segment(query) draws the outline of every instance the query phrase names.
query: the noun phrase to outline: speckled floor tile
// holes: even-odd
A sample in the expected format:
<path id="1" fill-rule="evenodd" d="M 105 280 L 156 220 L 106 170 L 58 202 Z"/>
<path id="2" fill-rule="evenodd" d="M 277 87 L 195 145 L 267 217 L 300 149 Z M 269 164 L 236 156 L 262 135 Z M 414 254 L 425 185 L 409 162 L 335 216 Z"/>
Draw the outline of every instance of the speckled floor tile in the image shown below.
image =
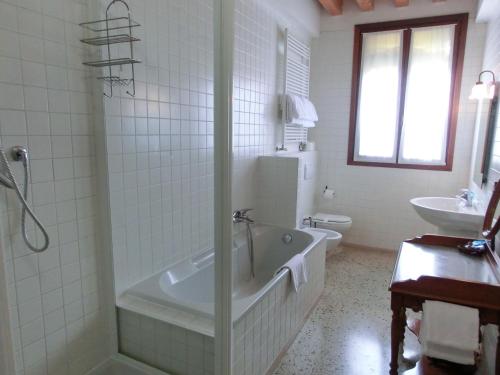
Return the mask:
<path id="1" fill-rule="evenodd" d="M 326 283 L 324 293 L 318 305 L 275 371 L 273 375 L 341 375 L 388 374 L 390 354 L 390 297 L 388 289 L 396 253 L 350 248 L 345 248 L 341 253 L 331 256 L 327 261 Z M 409 349 L 405 355 L 414 355 L 417 346 L 408 333 L 406 343 Z"/>

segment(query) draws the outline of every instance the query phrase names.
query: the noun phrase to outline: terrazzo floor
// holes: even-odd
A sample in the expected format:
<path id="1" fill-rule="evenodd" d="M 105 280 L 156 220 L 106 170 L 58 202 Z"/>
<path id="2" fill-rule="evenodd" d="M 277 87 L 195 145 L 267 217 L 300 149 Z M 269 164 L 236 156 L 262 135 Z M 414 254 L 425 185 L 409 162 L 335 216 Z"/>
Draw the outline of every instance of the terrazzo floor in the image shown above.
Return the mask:
<path id="1" fill-rule="evenodd" d="M 326 271 L 325 291 L 318 304 L 294 342 L 272 375 L 376 375 L 389 373 L 390 351 L 390 296 L 387 290 L 396 256 L 396 252 L 365 250 L 349 247 L 327 259 Z M 419 355 L 415 351 L 417 347 L 416 341 L 412 343 L 412 339 L 407 333 L 405 357 Z"/>

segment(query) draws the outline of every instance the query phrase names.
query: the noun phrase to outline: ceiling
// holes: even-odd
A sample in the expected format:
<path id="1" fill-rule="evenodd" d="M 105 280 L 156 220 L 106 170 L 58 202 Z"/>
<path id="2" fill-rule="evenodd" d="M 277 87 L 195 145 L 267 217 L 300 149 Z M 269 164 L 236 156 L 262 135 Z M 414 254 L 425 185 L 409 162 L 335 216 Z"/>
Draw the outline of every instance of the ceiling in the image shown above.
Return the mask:
<path id="1" fill-rule="evenodd" d="M 319 2 L 328 13 L 334 16 L 342 14 L 343 10 L 344 0 L 318 0 Z M 360 11 L 372 11 L 375 7 L 375 0 L 345 0 L 346 2 L 350 1 L 356 3 Z M 392 0 L 395 7 L 403 7 L 408 6 L 411 0 Z M 432 2 L 442 2 L 447 0 L 432 0 Z M 415 1 L 420 1 L 418 0 L 412 0 Z"/>

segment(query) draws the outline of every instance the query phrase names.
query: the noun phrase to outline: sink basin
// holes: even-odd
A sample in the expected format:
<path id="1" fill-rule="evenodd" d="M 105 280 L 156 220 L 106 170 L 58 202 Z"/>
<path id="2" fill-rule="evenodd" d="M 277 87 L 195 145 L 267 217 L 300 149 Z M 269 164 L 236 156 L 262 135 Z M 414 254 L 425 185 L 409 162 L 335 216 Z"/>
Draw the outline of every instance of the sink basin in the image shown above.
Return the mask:
<path id="1" fill-rule="evenodd" d="M 443 234 L 476 234 L 481 230 L 484 219 L 484 212 L 480 211 L 475 207 L 466 207 L 463 200 L 458 198 L 444 197 L 420 197 L 411 199 L 410 202 L 421 218 L 430 223 L 436 226 L 444 232 Z"/>

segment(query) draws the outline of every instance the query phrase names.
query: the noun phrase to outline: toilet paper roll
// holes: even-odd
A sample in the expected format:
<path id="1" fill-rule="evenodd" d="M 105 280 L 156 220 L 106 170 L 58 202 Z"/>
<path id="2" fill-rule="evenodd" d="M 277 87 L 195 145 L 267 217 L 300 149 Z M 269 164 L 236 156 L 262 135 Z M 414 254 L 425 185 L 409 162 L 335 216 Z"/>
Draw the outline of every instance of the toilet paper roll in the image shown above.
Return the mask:
<path id="1" fill-rule="evenodd" d="M 333 199 L 335 195 L 335 191 L 332 189 L 324 189 L 323 193 L 322 195 L 324 199 L 328 199 L 329 200 Z"/>

